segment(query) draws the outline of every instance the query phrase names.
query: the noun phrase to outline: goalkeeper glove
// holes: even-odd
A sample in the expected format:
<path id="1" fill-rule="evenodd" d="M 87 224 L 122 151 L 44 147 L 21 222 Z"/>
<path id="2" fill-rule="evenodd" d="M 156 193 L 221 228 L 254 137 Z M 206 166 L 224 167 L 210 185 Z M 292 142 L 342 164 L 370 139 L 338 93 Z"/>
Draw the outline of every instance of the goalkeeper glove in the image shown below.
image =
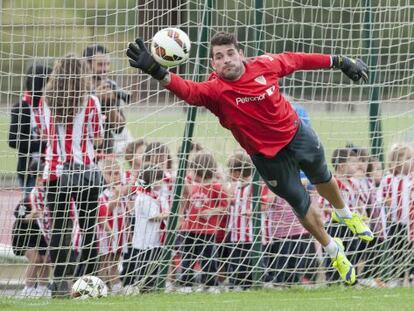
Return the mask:
<path id="1" fill-rule="evenodd" d="M 362 78 L 364 82 L 368 82 L 368 68 L 366 64 L 362 60 L 349 58 L 345 56 L 332 56 L 332 67 L 335 68 L 341 69 L 341 71 L 353 81 L 357 81 Z"/>
<path id="2" fill-rule="evenodd" d="M 145 46 L 141 38 L 136 38 L 136 44 L 132 43 L 129 43 L 128 48 L 126 53 L 129 58 L 129 62 L 132 67 L 139 68 L 144 72 L 151 75 L 154 78 L 158 80 L 162 80 L 168 72 L 165 68 L 161 67 L 154 59 L 149 52 Z"/>

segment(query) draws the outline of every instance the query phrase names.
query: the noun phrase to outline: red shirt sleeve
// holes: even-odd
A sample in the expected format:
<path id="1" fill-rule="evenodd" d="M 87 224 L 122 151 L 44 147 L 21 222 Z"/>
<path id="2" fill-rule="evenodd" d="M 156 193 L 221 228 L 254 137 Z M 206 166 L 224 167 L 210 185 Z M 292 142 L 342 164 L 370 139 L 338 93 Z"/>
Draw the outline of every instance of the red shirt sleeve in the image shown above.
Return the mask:
<path id="1" fill-rule="evenodd" d="M 98 217 L 101 219 L 105 219 L 107 218 L 109 213 L 108 208 L 108 207 L 107 203 L 101 201 L 99 206 L 98 209 Z"/>
<path id="2" fill-rule="evenodd" d="M 170 73 L 171 80 L 169 84 L 165 88 L 169 90 L 181 99 L 185 101 L 191 105 L 200 106 L 204 106 L 208 108 L 212 105 L 212 103 L 217 96 L 214 86 L 216 80 L 201 82 L 194 82 L 190 80 L 185 80 L 173 73 Z"/>
<path id="3" fill-rule="evenodd" d="M 318 54 L 298 53 L 289 52 L 285 53 L 279 54 L 274 54 L 268 55 L 275 59 L 271 63 L 280 78 L 281 77 L 286 76 L 296 71 L 302 70 L 306 70 L 325 69 L 331 67 L 331 56 L 324 54 Z"/>

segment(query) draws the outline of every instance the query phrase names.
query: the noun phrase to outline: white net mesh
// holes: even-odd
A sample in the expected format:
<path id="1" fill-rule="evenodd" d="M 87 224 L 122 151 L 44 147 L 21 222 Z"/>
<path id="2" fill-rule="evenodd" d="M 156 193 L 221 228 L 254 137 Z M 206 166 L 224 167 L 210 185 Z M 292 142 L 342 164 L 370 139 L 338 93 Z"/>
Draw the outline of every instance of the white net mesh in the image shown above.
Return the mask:
<path id="1" fill-rule="evenodd" d="M 63 295 L 70 283 L 81 275 L 93 273 L 105 281 L 113 292 L 131 293 L 161 286 L 182 291 L 199 290 L 205 287 L 217 290 L 222 286 L 236 290 L 254 285 L 268 287 L 341 282 L 320 246 L 302 227 L 290 208 L 284 201 L 259 188 L 259 198 L 253 198 L 252 176 L 246 173 L 244 180 L 228 167 L 228 159 L 239 147 L 229 132 L 222 128 L 213 115 L 202 109 L 198 109 L 193 140 L 207 153 L 213 156 L 217 169 L 208 183 L 217 197 L 209 199 L 220 212 L 213 222 L 219 232 L 198 235 L 193 227 L 201 220 L 191 220 L 191 207 L 197 206 L 204 191 L 193 169 L 188 172 L 178 206 L 178 224 L 165 227 L 174 217 L 168 213 L 173 205 L 173 191 L 179 166 L 178 155 L 186 122 L 187 105 L 162 88 L 150 77 L 129 67 L 125 53 L 128 42 L 142 36 L 147 44 L 158 30 L 167 27 L 179 27 L 188 33 L 192 42 L 191 59 L 174 71 L 189 79 L 205 79 L 211 70 L 208 65 L 208 40 L 217 31 L 235 32 L 247 56 L 288 51 L 357 56 L 370 64 L 371 77 L 368 84 L 352 83 L 338 70 L 296 72 L 280 81 L 282 92 L 307 110 L 313 127 L 324 144 L 327 162 L 336 149 L 332 168 L 341 185 L 341 190 L 348 205 L 363 214 L 376 234 L 376 239 L 368 245 L 359 241 L 341 225 L 331 224 L 330 206 L 309 186 L 313 205 L 320 206 L 329 234 L 343 238 L 349 259 L 355 264 L 360 282 L 372 286 L 387 286 L 409 281 L 413 270 L 414 213 L 411 164 L 412 160 L 413 112 L 411 101 L 413 97 L 412 45 L 414 5 L 408 0 L 366 2 L 355 0 L 263 1 L 262 7 L 256 7 L 261 1 L 163 1 L 92 0 L 52 1 L 3 1 L 1 5 L 0 84 L 2 143 L 0 154 L 1 189 L 0 228 L 0 294 L 5 295 L 49 295 L 49 289 Z M 93 70 L 91 80 L 102 110 L 98 111 L 92 98 L 81 102 L 88 108 L 79 108 L 84 126 L 77 135 L 70 119 L 52 120 L 44 109 L 37 112 L 37 98 L 22 106 L 22 99 L 28 101 L 29 91 L 42 86 L 45 70 L 27 75 L 30 66 L 50 66 L 69 53 L 86 57 Z M 104 190 L 99 189 L 93 173 L 84 166 L 60 167 L 69 178 L 47 185 L 48 194 L 42 192 L 42 186 L 36 186 L 37 162 L 45 152 L 44 146 L 50 134 L 59 136 L 64 159 L 80 157 L 82 164 L 101 160 L 96 169 L 102 171 Z M 372 139 L 370 131 L 376 120 L 381 122 L 379 147 L 372 149 L 384 163 L 385 170 L 370 154 Z M 88 153 L 101 134 L 113 142 Z M 54 96 L 71 84 L 68 78 L 52 89 Z M 67 92 L 62 98 L 67 107 L 60 111 L 66 116 L 73 107 L 64 100 L 70 98 Z M 137 179 L 143 180 L 156 190 L 147 193 Z M 104 122 L 104 133 L 97 133 L 97 120 Z M 200 166 L 210 170 L 211 159 Z M 206 42 L 202 42 L 203 28 L 207 30 Z M 257 211 L 252 207 L 259 200 Z"/>

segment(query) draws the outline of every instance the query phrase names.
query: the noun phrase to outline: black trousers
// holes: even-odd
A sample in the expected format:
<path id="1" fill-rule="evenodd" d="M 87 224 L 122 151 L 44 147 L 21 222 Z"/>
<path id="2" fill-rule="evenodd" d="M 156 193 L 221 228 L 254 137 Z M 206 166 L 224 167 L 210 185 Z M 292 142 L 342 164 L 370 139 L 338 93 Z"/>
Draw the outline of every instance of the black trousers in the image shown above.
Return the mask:
<path id="1" fill-rule="evenodd" d="M 185 236 L 182 248 L 182 258 L 181 263 L 182 273 L 180 283 L 185 286 L 192 286 L 196 283 L 194 266 L 197 260 L 201 265 L 201 284 L 209 286 L 213 286 L 217 285 L 217 265 L 215 257 L 215 235 L 198 234 L 189 232 Z"/>
<path id="2" fill-rule="evenodd" d="M 252 284 L 252 271 L 253 267 L 251 261 L 252 247 L 252 243 L 247 243 L 242 242 L 238 243 L 232 243 L 232 250 L 228 259 L 229 261 L 229 272 L 230 276 L 229 280 L 231 285 L 236 286 L 240 286 L 244 288 L 249 288 Z"/>
<path id="3" fill-rule="evenodd" d="M 162 247 L 156 247 L 142 250 L 133 248 L 129 258 L 129 262 L 125 267 L 123 282 L 124 286 L 128 285 L 139 284 L 142 291 L 143 290 L 151 290 L 156 288 L 157 283 L 157 279 L 159 272 L 159 261 L 161 257 L 162 253 Z"/>
<path id="4" fill-rule="evenodd" d="M 388 235 L 388 240 L 386 244 L 388 248 L 384 251 L 389 255 L 385 257 L 382 263 L 384 268 L 384 272 L 383 275 L 385 280 L 400 279 L 404 278 L 405 273 L 410 271 L 413 265 L 414 261 L 413 257 L 414 253 L 414 243 L 408 239 L 407 225 L 394 223 L 389 226 Z"/>
<path id="5" fill-rule="evenodd" d="M 385 271 L 383 263 L 386 257 L 385 248 L 386 243 L 383 238 L 375 237 L 374 236 L 374 240 L 369 243 L 365 252 L 364 253 L 364 258 L 365 262 L 363 271 L 359 278 L 382 278 L 382 275 Z"/>
<path id="6" fill-rule="evenodd" d="M 52 221 L 50 248 L 50 253 L 51 261 L 54 266 L 53 274 L 55 279 L 77 275 L 90 274 L 95 272 L 98 262 L 98 251 L 96 242 L 95 229 L 97 221 L 98 209 L 98 199 L 101 189 L 101 179 L 99 171 L 91 167 L 72 166 L 66 167 L 59 179 L 46 184 L 46 192 L 47 204 L 52 213 Z M 82 245 L 78 260 L 82 264 L 77 264 L 72 245 L 72 235 L 73 224 L 70 218 L 70 211 L 71 199 L 75 202 L 78 213 L 82 239 Z"/>
<path id="7" fill-rule="evenodd" d="M 298 283 L 304 275 L 311 280 L 315 280 L 317 274 L 318 264 L 316 256 L 316 250 L 314 244 L 308 235 L 304 235 L 300 236 L 294 236 L 283 239 L 273 240 L 265 249 L 265 264 L 267 271 L 265 275 L 265 282 L 284 283 Z"/>

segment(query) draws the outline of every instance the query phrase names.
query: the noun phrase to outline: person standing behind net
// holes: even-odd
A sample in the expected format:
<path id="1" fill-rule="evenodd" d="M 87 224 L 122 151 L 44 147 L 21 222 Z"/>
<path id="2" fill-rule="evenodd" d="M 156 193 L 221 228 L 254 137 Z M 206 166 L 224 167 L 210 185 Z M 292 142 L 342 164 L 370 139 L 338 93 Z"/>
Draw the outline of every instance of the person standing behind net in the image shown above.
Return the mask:
<path id="1" fill-rule="evenodd" d="M 35 187 L 23 198 L 16 208 L 14 215 L 16 220 L 14 222 L 11 236 L 12 240 L 12 247 L 13 251 L 16 256 L 24 256 L 29 260 L 25 274 L 25 286 L 20 295 L 26 298 L 50 297 L 51 293 L 47 286 L 49 281 L 50 267 L 47 250 L 48 249 L 50 228 L 51 223 L 50 218 L 50 214 L 45 204 L 43 182 L 42 174 L 39 169 L 36 179 Z"/>
<path id="2" fill-rule="evenodd" d="M 46 141 L 43 140 L 40 132 L 40 125 L 39 102 L 43 93 L 43 89 L 47 82 L 48 75 L 51 73 L 52 69 L 48 67 L 40 65 L 32 65 L 28 70 L 26 74 L 25 89 L 23 96 L 13 107 L 11 113 L 11 118 L 8 141 L 11 148 L 17 149 L 18 153 L 17 170 L 17 177 L 19 185 L 23 192 L 30 193 L 31 189 L 35 186 L 37 171 L 41 161 L 41 154 L 46 147 Z M 29 171 L 31 166 L 36 171 Z"/>
<path id="3" fill-rule="evenodd" d="M 71 277 L 75 274 L 80 275 L 94 273 L 97 261 L 97 254 L 95 230 L 98 207 L 98 198 L 101 188 L 101 176 L 94 162 L 95 156 L 94 148 L 103 142 L 103 132 L 99 100 L 91 94 L 90 75 L 86 64 L 82 59 L 72 55 L 68 55 L 56 61 L 48 83 L 45 89 L 45 97 L 42 107 L 42 115 L 44 119 L 44 130 L 48 138 L 44 176 L 46 180 L 46 192 L 47 204 L 52 213 L 53 225 L 51 230 L 50 253 L 51 261 L 54 266 L 53 276 L 54 284 L 52 292 L 52 296 L 68 295 Z M 82 236 L 82 247 L 79 257 L 81 265 L 77 265 L 78 270 L 74 271 L 75 263 L 70 250 L 72 224 L 69 215 L 71 198 L 75 203 L 78 209 L 79 223 Z"/>
<path id="4" fill-rule="evenodd" d="M 113 294 L 119 293 L 122 288 L 119 271 L 119 266 L 121 255 L 126 253 L 128 245 L 127 236 L 128 233 L 126 229 L 127 219 L 129 216 L 128 209 L 130 186 L 127 182 L 120 162 L 112 157 L 108 157 L 98 162 L 105 182 L 105 188 L 99 197 L 99 205 L 97 233 L 97 238 L 99 246 L 100 263 L 99 270 L 99 275 L 108 286 Z"/>
<path id="5" fill-rule="evenodd" d="M 414 150 L 409 144 L 403 143 L 396 143 L 391 146 L 388 156 L 388 169 L 386 173 L 383 177 L 377 190 L 377 194 L 376 203 L 377 207 L 383 210 L 384 233 L 388 248 L 387 256 L 382 258 L 382 265 L 385 271 L 383 273 L 384 280 L 388 281 L 388 286 L 400 286 L 404 280 L 405 274 L 410 272 L 413 258 L 412 251 L 414 248 L 414 228 L 412 224 L 414 212 L 414 195 L 413 168 Z"/>
<path id="6" fill-rule="evenodd" d="M 334 171 L 334 178 L 335 178 L 342 195 L 348 207 L 353 211 L 357 211 L 362 214 L 367 203 L 358 202 L 362 192 L 358 187 L 358 180 L 354 177 L 358 175 L 359 160 L 357 152 L 349 148 L 339 148 L 334 150 L 331 161 Z M 332 208 L 327 200 L 321 198 L 320 203 L 325 215 L 325 218 L 329 224 L 327 231 L 332 236 L 338 237 L 345 242 L 345 247 L 346 251 L 352 254 L 352 259 L 356 264 L 361 258 L 362 252 L 365 248 L 365 245 L 360 245 L 361 241 L 356 238 L 348 228 L 333 223 L 339 222 L 335 213 L 331 212 Z M 337 277 L 333 271 L 328 270 L 326 273 L 326 281 L 332 281 L 337 279 Z M 329 260 L 326 261 L 326 266 L 329 266 Z"/>
<path id="7" fill-rule="evenodd" d="M 85 48 L 83 55 L 89 65 L 92 76 L 92 88 L 101 103 L 102 113 L 105 116 L 103 124 L 104 128 L 104 141 L 98 150 L 103 153 L 106 154 L 117 152 L 116 139 L 117 135 L 125 134 L 125 137 L 130 136 L 126 127 L 126 119 L 123 112 L 123 105 L 129 104 L 130 99 L 130 95 L 119 88 L 116 82 L 108 78 L 111 63 L 108 51 L 103 45 L 92 45 Z M 127 141 L 122 143 L 126 145 Z"/>
<path id="8" fill-rule="evenodd" d="M 368 80 L 368 68 L 361 60 L 340 56 L 299 53 L 266 54 L 250 59 L 246 59 L 234 35 L 220 31 L 211 38 L 210 56 L 211 64 L 214 70 L 213 78 L 208 81 L 197 83 L 190 80 L 185 80 L 161 67 L 150 54 L 140 38 L 136 39 L 136 44 L 130 43 L 127 50 L 130 65 L 143 71 L 158 80 L 160 84 L 191 105 L 204 106 L 219 118 L 221 125 L 230 130 L 235 138 L 251 157 L 254 164 L 261 176 L 273 192 L 289 202 L 305 228 L 322 244 L 345 283 L 354 284 L 356 279 L 355 269 L 345 255 L 341 241 L 328 235 L 324 227 L 318 209 L 310 205 L 310 196 L 301 183 L 298 172 L 302 170 L 320 194 L 332 203 L 339 218 L 361 239 L 368 242 L 372 240 L 373 236 L 367 225 L 363 223 L 360 215 L 351 212 L 342 199 L 338 187 L 327 166 L 323 147 L 316 133 L 300 120 L 289 103 L 280 92 L 278 80 L 299 70 L 331 69 L 341 69 L 344 74 L 354 81 Z"/>
<path id="9" fill-rule="evenodd" d="M 227 162 L 228 171 L 231 182 L 231 202 L 229 207 L 227 224 L 228 236 L 231 251 L 228 258 L 229 264 L 229 281 L 234 290 L 238 291 L 250 288 L 253 283 L 252 273 L 253 271 L 253 260 L 252 262 L 254 236 L 253 233 L 253 206 L 254 202 L 253 193 L 253 165 L 249 156 L 242 150 L 236 150 L 230 157 Z M 267 187 L 263 184 L 259 200 L 260 200 L 261 209 L 267 201 L 266 195 Z"/>
<path id="10" fill-rule="evenodd" d="M 160 267 L 160 260 L 162 251 L 163 237 L 165 234 L 165 221 L 168 215 L 161 199 L 157 193 L 160 189 L 164 175 L 164 171 L 159 167 L 148 163 L 143 165 L 139 175 L 134 206 L 135 221 L 133 239 L 132 243 L 133 247 L 132 254 L 129 258 L 129 264 L 125 273 L 123 281 L 126 294 L 149 291 L 156 289 L 156 282 Z"/>
<path id="11" fill-rule="evenodd" d="M 181 262 L 182 274 L 179 282 L 184 286 L 179 290 L 185 293 L 192 291 L 192 287 L 196 284 L 196 275 L 194 267 L 196 262 L 199 261 L 201 268 L 201 285 L 200 283 L 196 291 L 205 289 L 212 292 L 216 292 L 217 280 L 217 269 L 215 245 L 216 237 L 217 232 L 221 231 L 222 218 L 227 213 L 228 205 L 228 195 L 222 184 L 215 180 L 215 175 L 217 168 L 217 164 L 212 154 L 201 152 L 195 155 L 191 164 L 191 168 L 194 180 L 191 186 L 191 192 L 188 197 L 188 213 L 183 221 L 181 229 L 184 237 L 182 248 L 182 258 Z"/>

